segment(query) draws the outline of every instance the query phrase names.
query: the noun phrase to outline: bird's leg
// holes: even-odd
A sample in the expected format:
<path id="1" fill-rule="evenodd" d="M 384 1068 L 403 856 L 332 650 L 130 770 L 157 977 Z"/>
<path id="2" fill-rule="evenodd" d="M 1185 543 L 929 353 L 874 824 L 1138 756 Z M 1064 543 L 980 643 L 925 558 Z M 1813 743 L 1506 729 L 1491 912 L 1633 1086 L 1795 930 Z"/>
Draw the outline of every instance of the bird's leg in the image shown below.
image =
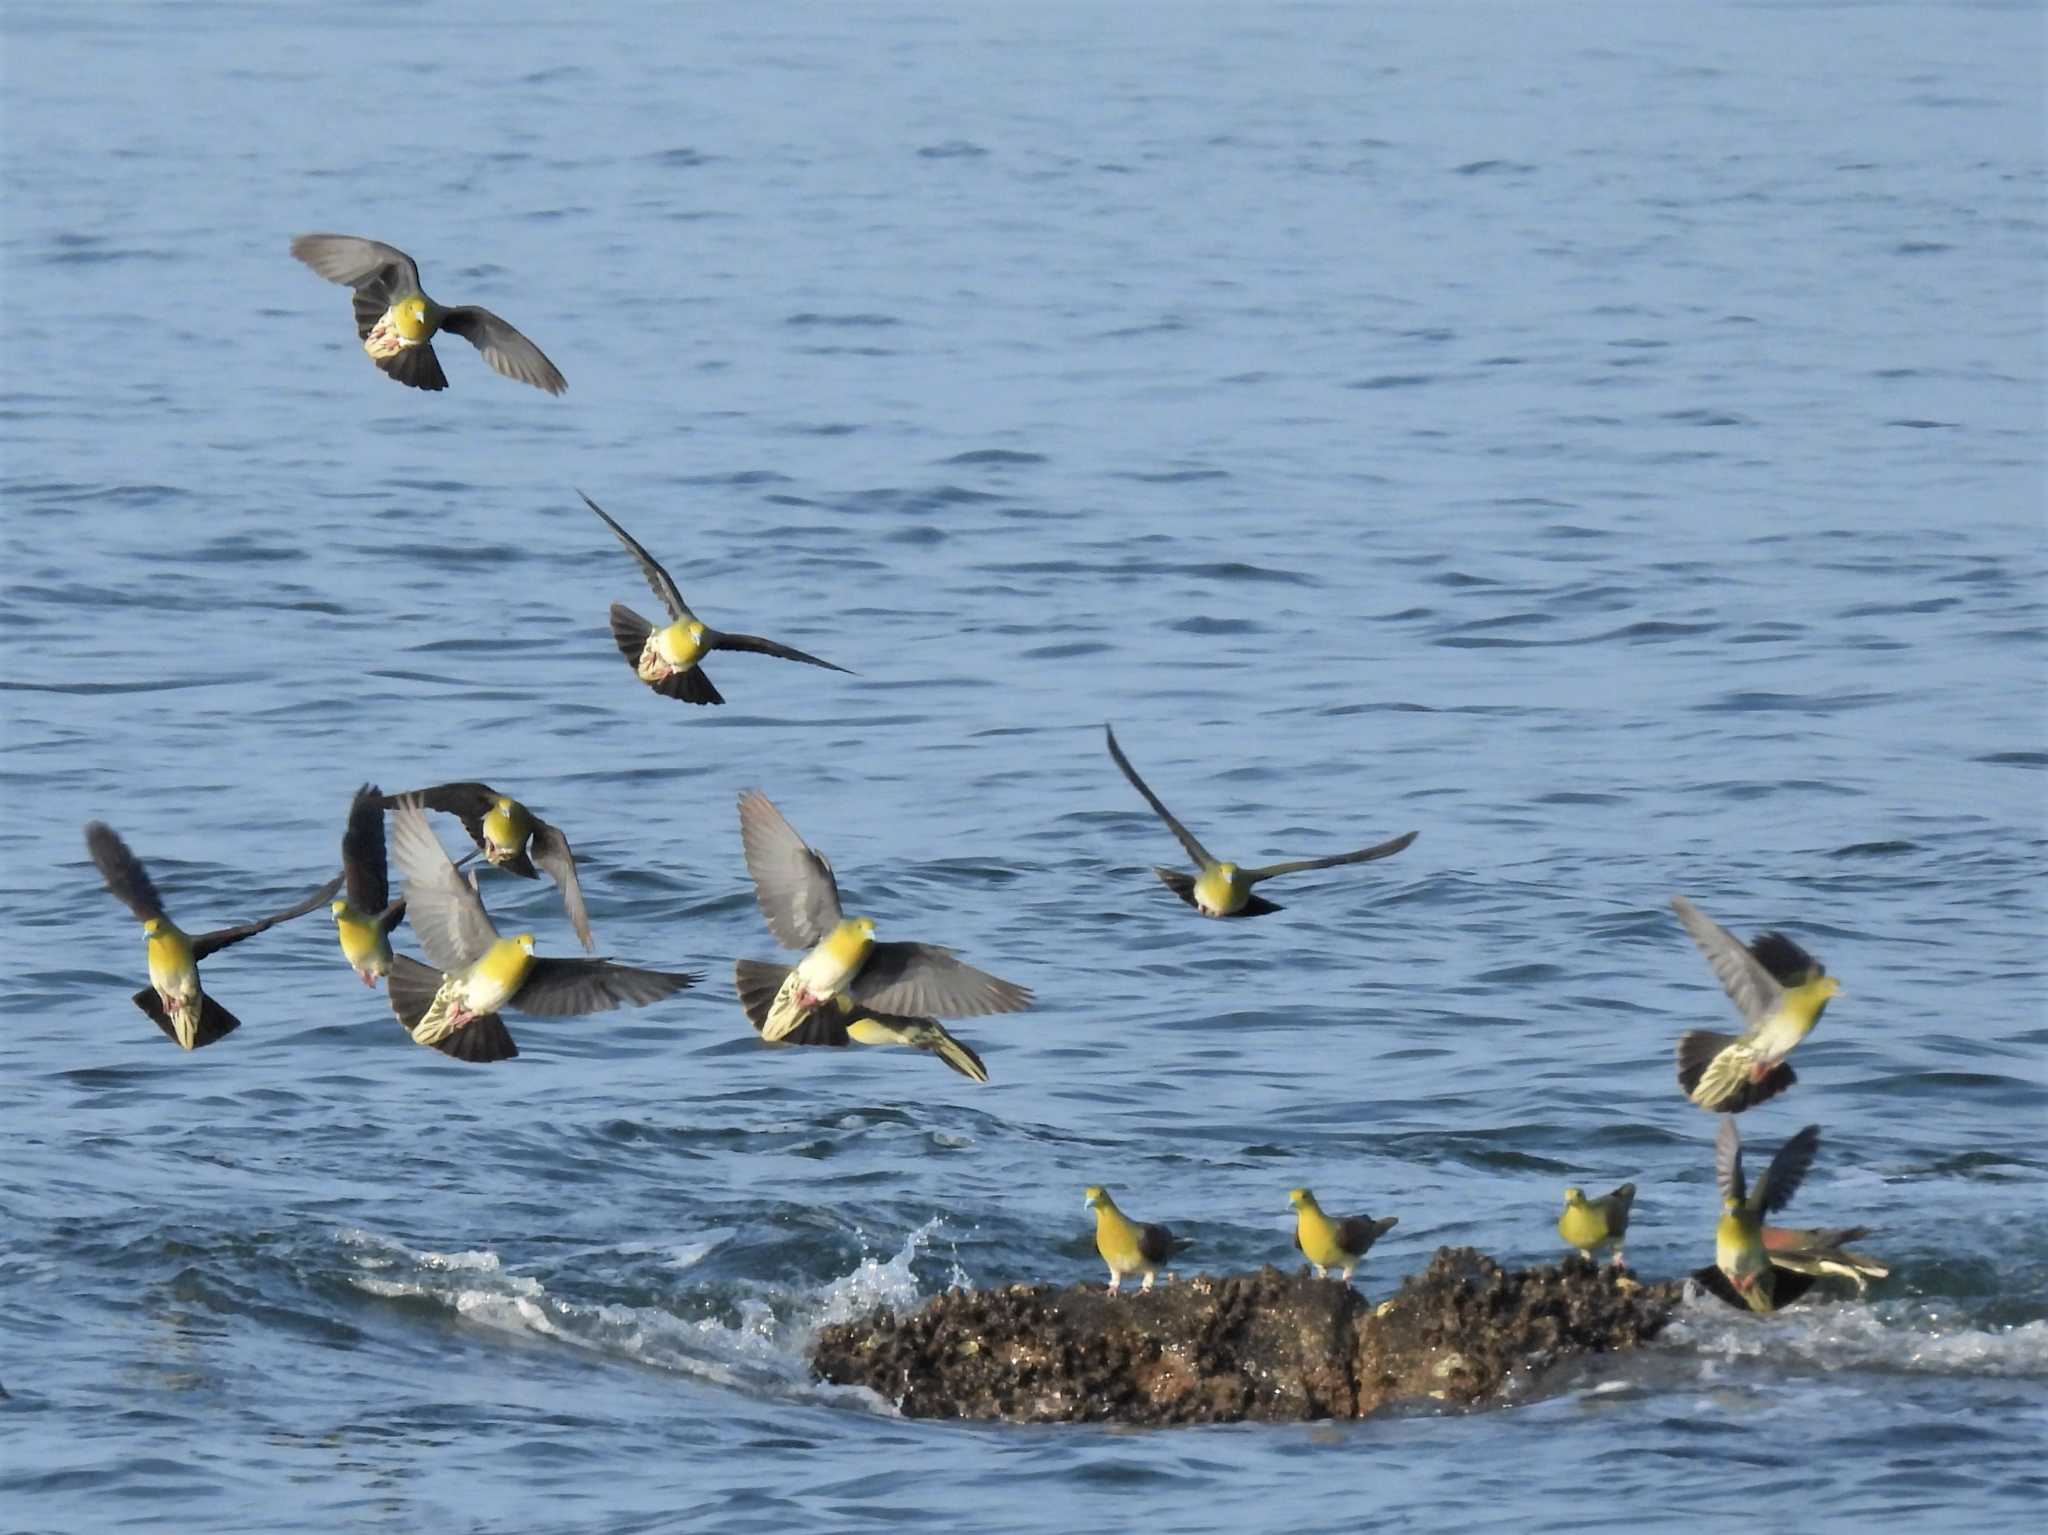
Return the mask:
<path id="1" fill-rule="evenodd" d="M 1617 1270 L 1626 1271 L 1627 1267 L 1625 1260 L 1623 1249 L 1618 1245 L 1611 1260 L 1611 1266 Z"/>
<path id="2" fill-rule="evenodd" d="M 1341 1271 L 1341 1278 L 1343 1282 L 1347 1284 L 1351 1281 L 1353 1274 L 1353 1268 L 1348 1266 Z"/>
<path id="3" fill-rule="evenodd" d="M 1311 1263 L 1317 1279 L 1322 1279 L 1327 1277 L 1327 1270 L 1324 1265 Z"/>
<path id="4" fill-rule="evenodd" d="M 1122 1276 L 1121 1272 L 1113 1270 L 1107 1293 L 1114 1294 L 1119 1293 Z"/>
<path id="5" fill-rule="evenodd" d="M 370 970 L 358 970 L 359 977 L 366 986 L 374 989 L 376 982 L 376 977 Z"/>
<path id="6" fill-rule="evenodd" d="M 1152 1271 L 1146 1271 L 1141 1287 L 1141 1293 L 1149 1292 L 1153 1288 L 1154 1274 Z"/>

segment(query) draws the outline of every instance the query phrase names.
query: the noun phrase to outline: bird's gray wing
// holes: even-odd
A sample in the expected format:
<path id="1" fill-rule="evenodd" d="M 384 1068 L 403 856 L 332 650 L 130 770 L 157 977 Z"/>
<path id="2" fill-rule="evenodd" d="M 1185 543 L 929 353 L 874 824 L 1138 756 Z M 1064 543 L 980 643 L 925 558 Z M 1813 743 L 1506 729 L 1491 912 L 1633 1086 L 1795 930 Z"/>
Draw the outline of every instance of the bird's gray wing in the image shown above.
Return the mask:
<path id="1" fill-rule="evenodd" d="M 417 266 L 409 256 L 394 247 L 370 239 L 327 233 L 311 233 L 294 238 L 290 253 L 325 279 L 357 289 L 374 289 L 394 298 L 421 291 Z"/>
<path id="2" fill-rule="evenodd" d="M 1683 926 L 1706 957 L 1715 974 L 1747 1023 L 1753 1026 L 1776 1010 L 1783 998 L 1783 990 L 1746 946 L 1681 895 L 1673 897 L 1671 904 Z"/>
<path id="3" fill-rule="evenodd" d="M 1139 776 L 1122 751 L 1110 726 L 1104 725 L 1109 753 L 1126 778 L 1179 841 L 1198 868 L 1205 870 L 1217 862 L 1191 833 L 1162 803 Z"/>
<path id="4" fill-rule="evenodd" d="M 747 790 L 739 796 L 739 815 L 746 864 L 756 889 L 757 900 L 772 935 L 785 947 L 804 950 L 819 942 L 843 920 L 839 895 L 829 862 L 807 845 L 760 790 Z"/>
<path id="5" fill-rule="evenodd" d="M 93 820 L 83 828 L 89 852 L 109 891 L 141 921 L 164 918 L 165 914 L 161 899 L 145 868 L 116 832 L 104 823 Z"/>
<path id="6" fill-rule="evenodd" d="M 358 912 L 371 916 L 379 915 L 390 905 L 387 854 L 381 792 L 375 784 L 364 784 L 353 797 L 341 846 L 343 870 L 348 901 Z"/>
<path id="7" fill-rule="evenodd" d="M 756 636 L 715 631 L 707 635 L 710 649 L 764 654 L 850 674 L 845 668 L 779 642 Z"/>
<path id="8" fill-rule="evenodd" d="M 1296 872 L 1369 862 L 1399 853 L 1411 844 L 1419 833 L 1412 831 L 1374 846 L 1349 853 L 1305 860 L 1294 861 L 1242 871 L 1243 877 L 1252 884 L 1277 876 Z"/>
<path id="9" fill-rule="evenodd" d="M 693 973 L 656 972 L 617 964 L 608 960 L 539 958 L 533 961 L 518 991 L 507 1005 L 514 1010 L 537 1017 L 582 1016 L 624 1006 L 647 1005 L 695 984 L 702 977 Z"/>
<path id="10" fill-rule="evenodd" d="M 439 320 L 441 327 L 473 342 L 489 366 L 503 376 L 535 386 L 555 396 L 567 390 L 566 379 L 538 347 L 514 327 L 490 311 L 476 306 L 457 306 L 440 312 Z"/>
<path id="11" fill-rule="evenodd" d="M 1715 1146 L 1716 1181 L 1722 1198 L 1740 1204 L 1746 1201 L 1747 1195 L 1742 1163 L 1740 1136 L 1733 1116 L 1724 1114 L 1721 1118 Z"/>
<path id="12" fill-rule="evenodd" d="M 1141 1257 L 1150 1263 L 1162 1264 L 1188 1244 L 1177 1240 L 1169 1229 L 1160 1224 L 1141 1224 L 1139 1231 L 1138 1246 Z"/>
<path id="13" fill-rule="evenodd" d="M 586 504 L 611 530 L 636 561 L 650 588 L 667 609 L 673 621 L 687 621 L 695 618 L 669 574 L 632 536 L 586 494 L 578 490 L 579 494 Z M 637 661 L 637 646 L 635 654 L 628 658 Z"/>
<path id="14" fill-rule="evenodd" d="M 1398 1217 L 1389 1217 L 1376 1220 L 1369 1217 L 1352 1217 L 1337 1221 L 1337 1237 L 1339 1248 L 1348 1253 L 1362 1255 L 1387 1231 L 1398 1224 Z"/>
<path id="15" fill-rule="evenodd" d="M 1032 1005 L 1032 991 L 967 965 L 943 947 L 913 943 L 887 942 L 875 944 L 847 990 L 865 1007 L 893 1014 L 956 1018 L 1019 1011 Z"/>
<path id="16" fill-rule="evenodd" d="M 381 803 L 385 809 L 394 809 L 402 798 L 410 797 L 429 810 L 456 815 L 479 851 L 484 847 L 483 821 L 500 796 L 493 788 L 480 782 L 466 781 L 433 786 L 406 796 L 383 796 Z"/>
<path id="17" fill-rule="evenodd" d="M 1766 1214 L 1782 1209 L 1792 1200 L 1816 1156 L 1820 1140 L 1820 1126 L 1809 1124 L 1779 1148 L 1751 1196 L 1751 1206 Z"/>
<path id="18" fill-rule="evenodd" d="M 404 878 L 408 918 L 431 963 L 443 972 L 460 973 L 474 963 L 499 937 L 472 883 L 461 875 L 433 833 L 425 817 L 421 795 L 401 795 L 391 813 L 390 852 Z"/>
<path id="19" fill-rule="evenodd" d="M 290 907 L 260 919 L 194 936 L 190 942 L 195 963 L 226 947 L 287 921 L 292 920 L 330 902 L 343 885 L 343 876 L 338 874 Z"/>
<path id="20" fill-rule="evenodd" d="M 560 829 L 536 818 L 527 849 L 530 859 L 547 873 L 559 887 L 565 910 L 585 951 L 594 951 L 595 947 L 573 855 L 566 838 Z"/>

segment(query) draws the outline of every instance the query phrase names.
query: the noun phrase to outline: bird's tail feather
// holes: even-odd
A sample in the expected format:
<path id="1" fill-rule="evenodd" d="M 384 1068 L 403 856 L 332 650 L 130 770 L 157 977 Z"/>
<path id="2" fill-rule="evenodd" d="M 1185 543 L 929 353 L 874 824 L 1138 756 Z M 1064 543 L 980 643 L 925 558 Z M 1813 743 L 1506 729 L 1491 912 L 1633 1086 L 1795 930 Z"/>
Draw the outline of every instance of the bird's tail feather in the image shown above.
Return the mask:
<path id="1" fill-rule="evenodd" d="M 402 348 L 388 358 L 379 360 L 379 365 L 391 378 L 405 385 L 427 391 L 446 390 L 447 380 L 434 349 L 429 343 L 423 342 Z"/>
<path id="2" fill-rule="evenodd" d="M 928 1048 L 949 1067 L 977 1082 L 985 1084 L 989 1079 L 985 1066 L 975 1052 L 935 1022 L 931 1026 L 932 1038 Z"/>
<path id="3" fill-rule="evenodd" d="M 1688 1098 L 1693 1098 L 1704 1075 L 1723 1051 L 1737 1042 L 1736 1036 L 1695 1029 L 1681 1036 L 1677 1049 L 1678 1079 Z M 1732 1114 L 1741 1112 L 1776 1096 L 1795 1084 L 1798 1078 L 1789 1063 L 1779 1062 L 1759 1080 L 1752 1080 L 1746 1075 L 1716 1101 L 1699 1105 L 1711 1111 Z"/>
<path id="4" fill-rule="evenodd" d="M 191 1048 L 196 1049 L 212 1044 L 240 1027 L 240 1021 L 210 996 L 202 993 L 200 999 L 200 1016 Z M 144 988 L 133 995 L 134 1004 L 155 1022 L 173 1043 L 179 1042 L 176 1028 L 154 988 Z"/>
<path id="5" fill-rule="evenodd" d="M 784 981 L 791 972 L 790 967 L 748 959 L 735 961 L 735 988 L 744 1011 L 757 1034 L 761 1032 Z M 829 1005 L 814 1009 L 792 1031 L 772 1043 L 779 1045 L 848 1046 L 849 1039 L 843 1019 Z"/>
<path id="6" fill-rule="evenodd" d="M 517 1057 L 519 1051 L 500 1015 L 493 1013 L 477 1017 L 465 1026 L 435 1042 L 433 1048 L 456 1060 L 476 1064 L 490 1063 Z"/>

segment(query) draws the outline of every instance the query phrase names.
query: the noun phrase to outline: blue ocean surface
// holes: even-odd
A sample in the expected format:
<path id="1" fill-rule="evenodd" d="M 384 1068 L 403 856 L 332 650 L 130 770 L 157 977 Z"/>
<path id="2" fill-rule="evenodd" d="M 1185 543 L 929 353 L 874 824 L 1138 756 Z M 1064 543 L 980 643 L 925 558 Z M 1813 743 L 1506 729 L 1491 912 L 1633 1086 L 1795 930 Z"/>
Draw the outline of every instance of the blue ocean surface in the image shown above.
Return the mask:
<path id="1" fill-rule="evenodd" d="M 0 12 L 0 505 L 0 953 L 0 1529 L 646 1531 L 1265 1529 L 2009 1528 L 2047 1493 L 2048 596 L 2042 4 L 1285 4 L 297 5 L 16 0 Z M 1375 1300 L 1445 1243 L 1553 1262 L 1562 1188 L 1638 1184 L 1628 1257 L 1649 1278 L 1712 1260 L 1714 1124 L 1673 1083 L 1678 1033 L 1737 1020 L 1667 905 L 1681 891 L 1740 934 L 1782 927 L 1843 981 L 1785 1096 L 1742 1116 L 1756 1149 L 1820 1123 L 1822 1153 L 1787 1219 L 1865 1226 L 1895 1274 L 1869 1294 L 1758 1321 L 1701 1302 L 1651 1349 L 1534 1378 L 1503 1411 L 1145 1433 L 904 1421 L 878 1396 L 810 1383 L 804 1350 L 818 1324 L 965 1285 L 1100 1280 L 1082 1188 L 1178 1229 L 1208 1272 L 1294 1262 L 1287 1189 L 1401 1219 L 1360 1276 Z M 133 1008 L 143 942 L 84 854 L 81 823 L 111 822 L 194 932 L 279 908 L 333 873 L 349 794 L 464 779 L 514 792 L 569 834 L 602 953 L 707 980 L 649 1009 L 513 1024 L 520 1059 L 475 1069 L 415 1047 L 343 963 L 322 911 L 208 959 L 206 983 L 245 1027 L 187 1056 Z M 956 1025 L 994 1079 L 982 1087 L 911 1051 L 763 1049 L 730 993 L 733 959 L 776 957 L 740 857 L 735 795 L 758 785 L 833 863 L 850 910 L 1036 989 L 1033 1011 Z M 451 336 L 443 395 L 397 387 L 361 353 L 346 296 L 288 256 L 306 230 L 367 234 L 413 253 L 431 295 L 504 314 L 568 375 L 561 399 L 501 378 Z M 672 703 L 635 682 L 605 630 L 608 604 L 656 607 L 580 488 L 643 540 L 711 624 L 775 636 L 855 673 L 717 656 L 723 709 Z M 1104 754 L 1104 721 L 1163 798 L 1218 854 L 1260 864 L 1421 833 L 1398 858 L 1275 881 L 1259 921 L 1201 922 L 1151 875 L 1181 852 Z M 485 877 L 498 921 L 575 952 L 552 885 Z"/>

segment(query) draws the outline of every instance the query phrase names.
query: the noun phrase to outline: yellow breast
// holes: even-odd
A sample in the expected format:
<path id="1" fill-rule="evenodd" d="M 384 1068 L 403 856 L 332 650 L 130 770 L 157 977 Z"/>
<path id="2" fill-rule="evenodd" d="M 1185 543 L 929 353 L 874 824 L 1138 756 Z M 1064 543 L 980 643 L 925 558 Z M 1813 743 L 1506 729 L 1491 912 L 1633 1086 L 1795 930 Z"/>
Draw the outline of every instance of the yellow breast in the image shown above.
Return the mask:
<path id="1" fill-rule="evenodd" d="M 516 939 L 500 938 L 471 968 L 464 981 L 464 1004 L 473 1013 L 480 1014 L 495 1011 L 509 1003 L 522 984 L 533 962 L 530 951 Z"/>
<path id="2" fill-rule="evenodd" d="M 1325 1267 L 1342 1267 L 1355 1256 L 1344 1251 L 1338 1244 L 1335 1224 L 1318 1208 L 1304 1206 L 1298 1210 L 1297 1238 L 1304 1254 L 1312 1263 Z"/>
<path id="3" fill-rule="evenodd" d="M 1114 1272 L 1137 1272 L 1148 1266 L 1139 1247 L 1140 1228 L 1112 1206 L 1105 1204 L 1097 1208 L 1096 1244 L 1100 1255 Z"/>
<path id="4" fill-rule="evenodd" d="M 1603 1213 L 1586 1202 L 1570 1202 L 1560 1216 L 1557 1226 L 1560 1236 L 1569 1246 L 1582 1249 L 1593 1249 L 1608 1241 L 1610 1235 L 1607 1221 Z"/>
<path id="5" fill-rule="evenodd" d="M 1199 909 L 1211 916 L 1225 916 L 1233 914 L 1244 906 L 1249 894 L 1249 886 L 1240 880 L 1237 865 L 1223 862 L 1206 870 L 1195 881 L 1194 894 Z"/>
<path id="6" fill-rule="evenodd" d="M 482 829 L 486 843 L 486 855 L 515 855 L 525 847 L 530 828 L 530 822 L 522 807 L 513 801 L 494 806 L 482 819 Z"/>
<path id="7" fill-rule="evenodd" d="M 187 998 L 197 995 L 199 988 L 196 965 L 188 937 L 167 921 L 162 921 L 147 939 L 147 958 L 151 985 L 161 994 Z"/>
<path id="8" fill-rule="evenodd" d="M 702 643 L 703 626 L 700 622 L 678 621 L 657 632 L 652 638 L 662 659 L 676 669 L 686 669 L 694 665 L 705 652 Z"/>

